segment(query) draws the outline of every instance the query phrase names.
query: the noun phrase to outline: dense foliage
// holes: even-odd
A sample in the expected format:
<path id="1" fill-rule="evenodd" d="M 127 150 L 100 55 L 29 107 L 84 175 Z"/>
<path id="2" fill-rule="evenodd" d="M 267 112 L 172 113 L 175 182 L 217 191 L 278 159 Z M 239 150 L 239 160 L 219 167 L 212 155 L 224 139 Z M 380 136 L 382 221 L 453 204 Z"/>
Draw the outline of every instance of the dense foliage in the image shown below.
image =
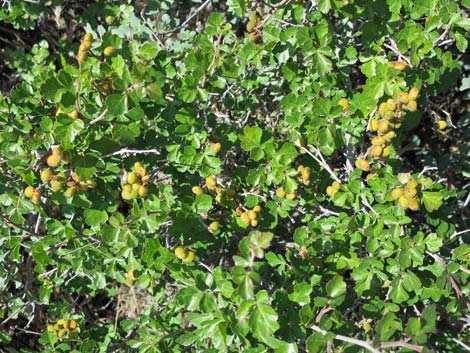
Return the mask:
<path id="1" fill-rule="evenodd" d="M 0 99 L 0 344 L 8 352 L 437 352 L 470 352 L 470 235 L 468 229 L 470 59 L 467 55 L 470 1 L 435 0 L 203 1 L 14 1 L 3 1 L 0 13 L 3 92 Z"/>

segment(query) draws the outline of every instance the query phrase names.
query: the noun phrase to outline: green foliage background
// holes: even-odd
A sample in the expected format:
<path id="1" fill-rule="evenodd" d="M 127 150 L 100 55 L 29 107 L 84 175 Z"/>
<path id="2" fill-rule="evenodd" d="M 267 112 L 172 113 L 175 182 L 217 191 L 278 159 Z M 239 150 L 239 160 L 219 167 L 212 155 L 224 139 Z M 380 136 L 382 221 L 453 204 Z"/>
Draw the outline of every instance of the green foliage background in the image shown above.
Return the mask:
<path id="1" fill-rule="evenodd" d="M 2 1 L 0 21 L 2 88 L 0 103 L 0 346 L 7 352 L 387 352 L 461 352 L 470 350 L 470 239 L 468 231 L 469 178 L 469 73 L 468 40 L 470 2 L 445 0 L 195 1 L 11 1 Z M 365 156 L 372 135 L 367 128 L 380 103 L 412 87 L 419 87 L 418 111 L 408 113 L 392 144 L 389 160 L 372 162 L 372 176 L 353 166 L 356 159 Z M 55 192 L 39 178 L 53 147 L 58 146 L 71 155 L 71 164 L 61 164 L 53 171 L 95 180 L 97 187 L 66 198 L 63 190 Z M 419 192 L 420 209 L 416 212 L 402 210 L 389 193 L 400 184 L 399 173 L 408 173 L 416 180 L 426 176 L 426 189 Z M 143 162 L 150 178 L 148 195 L 128 201 L 121 199 L 120 188 L 135 162 Z M 60 319 L 77 320 L 77 334 L 60 337 L 46 329 Z M 89 58 L 80 65 L 75 58 L 85 31 L 94 35 Z M 257 227 L 246 226 L 236 212 L 262 206 Z M 196 261 L 184 263 L 172 253 L 177 246 L 196 252 Z M 23 194 L 28 184 L 40 190 L 41 200 L 37 205 Z M 299 181 L 297 169 L 301 165 L 311 167 L 310 183 Z M 259 18 L 251 37 L 245 28 L 251 12 Z M 332 198 L 324 190 L 336 180 L 342 184 Z M 217 191 L 206 190 L 205 177 L 216 177 Z M 407 63 L 407 70 L 397 70 L 389 64 L 398 61 Z M 102 54 L 106 46 L 113 46 L 117 52 L 108 58 Z M 281 186 L 293 199 L 278 196 L 275 191 Z M 78 120 L 58 112 L 80 111 Z M 193 195 L 192 186 L 204 187 L 204 195 Z M 439 119 L 448 122 L 444 132 L 436 127 Z M 306 148 L 298 148 L 298 138 L 307 140 Z M 209 224 L 219 222 L 219 230 L 210 231 Z M 348 109 L 337 104 L 346 97 Z M 220 153 L 211 147 L 220 141 Z"/>

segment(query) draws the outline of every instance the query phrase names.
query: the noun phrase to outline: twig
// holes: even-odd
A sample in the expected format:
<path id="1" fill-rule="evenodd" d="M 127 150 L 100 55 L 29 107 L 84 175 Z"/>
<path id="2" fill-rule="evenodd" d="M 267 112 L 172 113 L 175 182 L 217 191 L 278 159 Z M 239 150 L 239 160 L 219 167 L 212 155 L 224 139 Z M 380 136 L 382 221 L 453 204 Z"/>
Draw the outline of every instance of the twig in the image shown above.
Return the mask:
<path id="1" fill-rule="evenodd" d="M 380 343 L 380 348 L 384 349 L 387 348 L 396 347 L 407 348 L 413 350 L 417 352 L 422 352 L 424 348 L 423 346 L 416 345 L 408 343 L 405 341 L 397 341 L 393 342 L 384 342 Z"/>
<path id="2" fill-rule="evenodd" d="M 106 115 L 108 112 L 108 108 L 106 108 L 98 117 L 92 120 L 88 123 L 88 126 L 92 125 L 104 119 Z"/>
<path id="3" fill-rule="evenodd" d="M 192 15 L 191 15 L 179 26 L 178 26 L 170 31 L 162 33 L 164 35 L 172 33 L 173 33 L 183 28 L 196 16 L 208 5 L 211 3 L 211 0 L 207 0 L 202 4 L 194 11 Z"/>
<path id="4" fill-rule="evenodd" d="M 329 173 L 332 178 L 336 181 L 340 183 L 341 183 L 341 180 L 337 177 L 329 166 L 325 161 L 319 150 L 312 146 L 313 145 L 308 145 L 308 147 L 312 147 L 312 149 L 320 156 L 313 154 L 310 150 L 305 147 L 301 146 L 299 143 L 295 143 L 297 147 L 304 151 L 308 154 Z"/>
<path id="5" fill-rule="evenodd" d="M 107 158 L 113 156 L 127 154 L 153 154 L 160 155 L 160 150 L 156 149 L 142 150 L 136 150 L 125 148 L 122 149 L 109 154 L 100 157 L 103 158 Z"/>
<path id="6" fill-rule="evenodd" d="M 430 170 L 435 170 L 439 169 L 437 167 L 433 167 L 425 166 L 421 172 L 419 173 L 418 178 L 420 177 L 426 172 Z"/>
<path id="7" fill-rule="evenodd" d="M 341 335 L 335 335 L 333 339 L 339 340 L 345 342 L 346 342 L 360 346 L 374 353 L 381 353 L 380 351 L 376 349 L 371 345 L 367 342 L 353 338 Z M 311 328 L 315 331 L 320 333 L 325 336 L 329 333 L 316 325 L 313 325 Z"/>

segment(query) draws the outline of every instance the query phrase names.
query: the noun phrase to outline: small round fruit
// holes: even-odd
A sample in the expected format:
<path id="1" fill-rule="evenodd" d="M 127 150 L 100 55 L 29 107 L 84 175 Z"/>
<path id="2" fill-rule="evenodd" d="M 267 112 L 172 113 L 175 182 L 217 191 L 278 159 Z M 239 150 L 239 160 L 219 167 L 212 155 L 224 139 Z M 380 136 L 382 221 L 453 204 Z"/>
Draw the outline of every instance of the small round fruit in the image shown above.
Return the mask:
<path id="1" fill-rule="evenodd" d="M 408 204 L 409 209 L 413 210 L 414 211 L 420 210 L 419 209 L 419 203 L 417 198 L 413 198 L 409 200 L 409 206 Z"/>
<path id="2" fill-rule="evenodd" d="M 331 186 L 329 186 L 326 188 L 326 192 L 328 196 L 333 197 L 336 192 L 337 192 L 339 191 L 335 189 Z"/>
<path id="3" fill-rule="evenodd" d="M 122 199 L 126 200 L 130 200 L 134 198 L 132 192 L 132 191 L 123 190 L 121 193 L 121 195 Z"/>
<path id="4" fill-rule="evenodd" d="M 215 178 L 213 176 L 209 176 L 205 178 L 205 183 L 209 190 L 214 190 L 217 184 Z"/>
<path id="5" fill-rule="evenodd" d="M 187 255 L 187 251 L 183 248 L 181 247 L 177 247 L 174 249 L 174 253 L 177 258 L 181 260 L 185 259 Z"/>
<path id="6" fill-rule="evenodd" d="M 249 211 L 248 212 L 248 216 L 250 220 L 256 220 L 257 218 L 257 213 L 255 211 L 251 210 Z"/>
<path id="7" fill-rule="evenodd" d="M 84 63 L 88 58 L 88 52 L 84 52 L 80 51 L 79 53 L 78 51 L 77 57 L 77 61 L 80 63 Z"/>
<path id="8" fill-rule="evenodd" d="M 399 207 L 403 209 L 407 209 L 409 205 L 409 199 L 404 196 L 400 196 L 398 199 L 398 203 Z"/>
<path id="9" fill-rule="evenodd" d="M 373 118 L 370 122 L 370 131 L 373 132 L 377 131 L 378 127 L 378 120 L 374 119 Z"/>
<path id="10" fill-rule="evenodd" d="M 287 200 L 291 200 L 295 199 L 296 195 L 296 193 L 286 193 L 285 197 Z"/>
<path id="11" fill-rule="evenodd" d="M 253 211 L 257 213 L 261 212 L 261 207 L 260 205 L 256 205 L 253 209 Z"/>
<path id="12" fill-rule="evenodd" d="M 243 212 L 242 214 L 241 212 L 240 218 L 243 223 L 247 225 L 250 223 L 250 219 L 248 213 L 249 212 Z"/>
<path id="13" fill-rule="evenodd" d="M 258 224 L 258 220 L 254 219 L 256 220 L 252 220 L 251 219 L 250 224 L 252 227 L 256 227 Z"/>
<path id="14" fill-rule="evenodd" d="M 396 200 L 397 199 L 403 195 L 403 189 L 401 188 L 396 188 L 392 190 L 391 193 L 392 198 Z"/>
<path id="15" fill-rule="evenodd" d="M 71 330 L 75 330 L 77 328 L 77 324 L 76 320 L 70 320 L 69 323 L 69 327 Z"/>
<path id="16" fill-rule="evenodd" d="M 51 324 L 47 326 L 47 331 L 52 333 L 55 334 L 56 334 L 56 330 L 54 326 L 54 325 Z"/>
<path id="17" fill-rule="evenodd" d="M 359 159 L 355 161 L 355 166 L 360 169 L 367 172 L 368 170 L 369 172 L 371 168 L 369 164 L 366 160 L 362 159 Z"/>
<path id="18" fill-rule="evenodd" d="M 30 198 L 32 197 L 35 191 L 34 187 L 32 186 L 27 186 L 24 191 L 24 193 L 25 197 Z"/>
<path id="19" fill-rule="evenodd" d="M 394 111 L 396 108 L 396 104 L 394 100 L 392 99 L 388 99 L 386 103 L 387 105 L 388 110 L 390 111 Z"/>
<path id="20" fill-rule="evenodd" d="M 395 117 L 395 112 L 393 111 L 388 111 L 384 116 L 385 119 L 389 120 L 389 121 L 394 119 Z"/>
<path id="21" fill-rule="evenodd" d="M 396 135 L 394 131 L 391 131 L 386 134 L 382 136 L 385 139 L 386 143 L 390 143 L 391 141 Z"/>
<path id="22" fill-rule="evenodd" d="M 123 185 L 122 186 L 122 191 L 131 192 L 132 190 L 132 186 L 129 184 L 125 184 Z"/>
<path id="23" fill-rule="evenodd" d="M 286 193 L 283 188 L 282 186 L 278 188 L 277 188 L 276 192 L 276 196 L 281 197 L 281 198 L 285 197 Z"/>
<path id="24" fill-rule="evenodd" d="M 200 195 L 204 194 L 204 193 L 203 189 L 199 186 L 193 186 L 192 188 L 192 192 L 196 195 Z"/>
<path id="25" fill-rule="evenodd" d="M 221 148 L 221 143 L 219 142 L 212 144 L 211 147 L 212 152 L 216 154 L 220 152 Z"/>
<path id="26" fill-rule="evenodd" d="M 379 134 L 384 135 L 390 131 L 391 131 L 392 127 L 388 121 L 386 120 L 380 120 L 378 123 L 377 130 Z"/>
<path id="27" fill-rule="evenodd" d="M 31 197 L 32 202 L 36 204 L 39 204 L 41 197 L 41 195 L 39 191 L 34 191 L 32 196 Z"/>
<path id="28" fill-rule="evenodd" d="M 64 329 L 59 330 L 57 334 L 57 337 L 61 338 L 62 337 L 67 333 L 67 329 L 64 328 Z"/>
<path id="29" fill-rule="evenodd" d="M 134 184 L 138 182 L 139 180 L 139 178 L 137 174 L 133 172 L 129 172 L 127 175 L 127 182 L 130 184 Z"/>
<path id="30" fill-rule="evenodd" d="M 94 180 L 86 180 L 86 184 L 87 184 L 89 188 L 96 188 L 97 184 L 98 183 Z"/>
<path id="31" fill-rule="evenodd" d="M 372 145 L 377 146 L 381 146 L 385 144 L 386 142 L 386 141 L 383 137 L 379 136 L 373 137 L 371 141 Z"/>
<path id="32" fill-rule="evenodd" d="M 219 228 L 219 222 L 217 221 L 213 221 L 209 226 L 209 230 L 213 232 L 216 232 Z"/>
<path id="33" fill-rule="evenodd" d="M 105 19 L 105 23 L 109 25 L 113 23 L 114 19 L 114 17 L 112 16 L 107 16 Z"/>
<path id="34" fill-rule="evenodd" d="M 417 105 L 416 101 L 410 101 L 407 105 L 407 109 L 411 112 L 413 112 L 417 110 Z"/>
<path id="35" fill-rule="evenodd" d="M 64 328 L 68 328 L 69 326 L 69 324 L 68 320 L 63 319 L 59 319 L 57 323 L 63 327 Z"/>
<path id="36" fill-rule="evenodd" d="M 408 94 L 411 101 L 415 101 L 417 98 L 419 94 L 419 89 L 416 87 L 412 87 L 409 92 Z"/>
<path id="37" fill-rule="evenodd" d="M 138 181 L 137 183 L 131 184 L 132 191 L 134 191 L 138 192 L 141 186 L 142 186 Z"/>
<path id="38" fill-rule="evenodd" d="M 149 187 L 141 185 L 143 186 L 140 186 L 138 192 L 139 196 L 143 197 L 147 195 L 148 193 L 148 188 Z"/>
<path id="39" fill-rule="evenodd" d="M 399 93 L 398 91 L 398 99 L 400 103 L 407 104 L 410 100 L 408 93 L 400 91 Z"/>
<path id="40" fill-rule="evenodd" d="M 404 189 L 404 193 L 403 196 L 404 196 L 409 199 L 410 199 L 416 196 L 417 194 L 417 189 L 406 186 Z"/>
<path id="41" fill-rule="evenodd" d="M 349 108 L 349 104 L 347 99 L 345 98 L 341 98 L 338 103 L 338 105 L 342 106 L 343 108 L 343 110 L 347 110 Z"/>
<path id="42" fill-rule="evenodd" d="M 187 255 L 183 260 L 184 263 L 189 263 L 193 262 L 196 256 L 196 253 L 192 251 L 188 251 L 187 254 Z"/>
<path id="43" fill-rule="evenodd" d="M 388 104 L 384 102 L 380 104 L 378 109 L 380 116 L 384 117 L 385 115 L 389 110 L 387 105 Z"/>
<path id="44" fill-rule="evenodd" d="M 391 153 L 391 147 L 389 146 L 385 146 L 382 151 L 381 157 L 385 159 L 389 157 Z"/>
<path id="45" fill-rule="evenodd" d="M 334 181 L 331 185 L 334 190 L 339 190 L 341 186 L 341 185 L 338 181 Z"/>
<path id="46" fill-rule="evenodd" d="M 382 155 L 383 149 L 381 146 L 373 146 L 370 151 L 371 156 L 375 159 L 378 159 Z"/>
<path id="47" fill-rule="evenodd" d="M 141 178 L 142 183 L 144 183 L 144 184 L 148 182 L 150 180 L 150 176 L 148 175 L 143 175 Z"/>
<path id="48" fill-rule="evenodd" d="M 91 49 L 92 42 L 90 41 L 82 41 L 79 47 L 79 52 L 85 52 L 89 51 L 90 47 Z"/>
<path id="49" fill-rule="evenodd" d="M 439 130 L 444 130 L 447 126 L 447 122 L 443 120 L 439 120 L 438 122 L 437 120 L 437 126 Z"/>
<path id="50" fill-rule="evenodd" d="M 115 48 L 112 46 L 107 46 L 105 49 L 104 47 L 103 54 L 108 57 L 114 55 L 115 51 Z"/>
<path id="51" fill-rule="evenodd" d="M 50 154 L 52 155 L 49 155 L 46 161 L 47 165 L 51 167 L 56 167 L 60 164 L 61 160 L 61 158 L 60 156 L 55 154 Z"/>
<path id="52" fill-rule="evenodd" d="M 42 170 L 40 174 L 40 178 L 44 183 L 48 182 L 52 178 L 54 174 L 53 173 L 49 168 L 46 168 Z"/>
<path id="53" fill-rule="evenodd" d="M 62 183 L 56 180 L 52 180 L 50 183 L 51 190 L 55 192 L 57 192 L 61 190 L 63 185 Z"/>
<path id="54" fill-rule="evenodd" d="M 85 33 L 84 38 L 83 36 L 83 41 L 92 41 L 93 39 L 93 35 L 90 33 Z"/>
<path id="55" fill-rule="evenodd" d="M 74 187 L 68 187 L 64 193 L 65 197 L 68 197 L 69 198 L 74 196 L 76 192 L 76 188 Z"/>
<path id="56" fill-rule="evenodd" d="M 413 188 L 417 188 L 418 186 L 418 182 L 416 180 L 412 179 L 411 179 L 406 183 L 406 187 Z"/>
<path id="57" fill-rule="evenodd" d="M 299 149 L 301 154 L 303 154 L 308 153 L 305 151 L 305 147 L 306 149 L 308 143 L 307 138 L 303 135 L 302 134 L 299 138 L 298 137 L 294 143 Z"/>

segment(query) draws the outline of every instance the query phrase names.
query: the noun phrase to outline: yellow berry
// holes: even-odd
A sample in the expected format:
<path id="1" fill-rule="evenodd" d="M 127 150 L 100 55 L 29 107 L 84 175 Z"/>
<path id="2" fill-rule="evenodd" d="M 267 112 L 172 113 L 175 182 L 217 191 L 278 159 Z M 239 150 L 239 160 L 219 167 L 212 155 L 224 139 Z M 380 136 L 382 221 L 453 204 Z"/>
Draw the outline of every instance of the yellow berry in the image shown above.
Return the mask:
<path id="1" fill-rule="evenodd" d="M 388 110 L 390 111 L 394 111 L 396 108 L 396 104 L 394 100 L 392 99 L 388 99 L 386 102 Z"/>
<path id="2" fill-rule="evenodd" d="M 392 190 L 391 195 L 393 199 L 398 199 L 399 197 L 403 195 L 403 189 L 401 188 L 396 188 Z"/>
<path id="3" fill-rule="evenodd" d="M 285 198 L 288 200 L 292 200 L 296 197 L 296 193 L 286 193 Z"/>
<path id="4" fill-rule="evenodd" d="M 60 164 L 61 158 L 59 155 L 55 154 L 50 154 L 52 155 L 49 155 L 46 161 L 47 165 L 51 167 L 56 167 Z"/>
<path id="5" fill-rule="evenodd" d="M 387 103 L 384 102 L 380 104 L 378 110 L 381 117 L 385 116 L 385 115 L 389 110 L 387 104 Z"/>
<path id="6" fill-rule="evenodd" d="M 110 57 L 108 56 L 112 56 L 115 52 L 115 48 L 112 46 L 106 46 L 108 47 L 104 48 L 103 53 L 104 55 Z"/>
<path id="7" fill-rule="evenodd" d="M 395 117 L 395 112 L 393 111 L 389 111 L 384 115 L 385 119 L 389 120 L 393 120 Z"/>
<path id="8" fill-rule="evenodd" d="M 413 112 L 417 110 L 417 105 L 416 101 L 410 101 L 407 105 L 407 109 L 411 112 Z"/>
<path id="9" fill-rule="evenodd" d="M 217 221 L 213 221 L 209 226 L 209 230 L 213 232 L 216 232 L 219 228 L 219 222 Z"/>
<path id="10" fill-rule="evenodd" d="M 412 87 L 409 92 L 408 94 L 411 101 L 415 101 L 417 98 L 419 94 L 419 89 L 416 87 Z"/>
<path id="11" fill-rule="evenodd" d="M 334 190 L 339 190 L 341 186 L 341 185 L 338 181 L 334 181 L 331 185 Z"/>
<path id="12" fill-rule="evenodd" d="M 328 186 L 326 189 L 327 196 L 328 194 L 331 197 L 333 197 L 336 192 L 337 192 L 339 191 L 335 189 L 331 186 Z"/>
<path id="13" fill-rule="evenodd" d="M 391 131 L 382 136 L 385 139 L 386 143 L 390 143 L 391 141 L 396 135 L 394 131 Z"/>
<path id="14" fill-rule="evenodd" d="M 221 143 L 219 142 L 212 144 L 211 147 L 212 152 L 216 154 L 219 152 L 220 152 L 221 148 Z"/>
<path id="15" fill-rule="evenodd" d="M 401 207 L 403 209 L 407 209 L 409 205 L 409 199 L 404 196 L 400 196 L 398 199 L 398 203 L 399 207 Z"/>
<path id="16" fill-rule="evenodd" d="M 69 327 L 71 330 L 75 330 L 77 328 L 77 324 L 76 320 L 70 320 L 69 323 Z"/>
<path id="17" fill-rule="evenodd" d="M 41 196 L 40 192 L 38 191 L 34 191 L 31 197 L 32 202 L 36 204 L 39 204 Z"/>
<path id="18" fill-rule="evenodd" d="M 260 205 L 256 205 L 253 209 L 253 211 L 257 213 L 261 212 L 261 207 Z"/>
<path id="19" fill-rule="evenodd" d="M 377 130 L 379 134 L 384 135 L 389 132 L 392 128 L 392 127 L 388 121 L 386 120 L 380 120 L 378 123 Z"/>
<path id="20" fill-rule="evenodd" d="M 105 23 L 109 25 L 113 23 L 114 19 L 113 16 L 107 16 L 105 19 Z"/>
<path id="21" fill-rule="evenodd" d="M 217 184 L 215 178 L 213 176 L 209 176 L 205 178 L 205 183 L 208 189 L 210 190 L 214 190 Z"/>
<path id="22" fill-rule="evenodd" d="M 367 172 L 368 171 L 371 169 L 369 163 L 365 160 L 363 159 L 359 159 L 355 161 L 355 166 L 360 169 Z"/>
<path id="23" fill-rule="evenodd" d="M 80 64 L 81 63 L 85 62 L 88 58 L 88 52 L 85 52 L 79 51 L 77 55 L 77 60 Z"/>
<path id="24" fill-rule="evenodd" d="M 404 189 L 404 193 L 403 196 L 404 196 L 409 199 L 410 199 L 416 196 L 417 192 L 417 190 L 416 188 L 412 188 L 407 186 L 406 185 Z"/>
<path id="25" fill-rule="evenodd" d="M 130 184 L 134 184 L 138 182 L 139 180 L 139 178 L 137 174 L 133 172 L 129 172 L 127 175 L 127 182 Z"/>
<path id="26" fill-rule="evenodd" d="M 248 213 L 249 212 L 243 212 L 242 214 L 241 212 L 240 218 L 243 223 L 248 225 L 250 223 L 250 219 Z"/>
<path id="27" fill-rule="evenodd" d="M 192 188 L 192 192 L 196 195 L 200 195 L 204 194 L 204 193 L 203 189 L 199 186 L 193 186 Z"/>
<path id="28" fill-rule="evenodd" d="M 250 220 L 256 220 L 257 218 L 257 213 L 255 211 L 251 210 L 249 211 L 248 212 L 248 216 Z"/>
<path id="29" fill-rule="evenodd" d="M 174 253 L 177 258 L 181 260 L 185 259 L 187 255 L 187 251 L 183 248 L 181 247 L 177 247 L 174 249 Z"/>
<path id="30" fill-rule="evenodd" d="M 371 141 L 372 145 L 377 146 L 381 146 L 385 144 L 386 142 L 386 141 L 383 137 L 379 136 L 373 137 Z"/>
<path id="31" fill-rule="evenodd" d="M 418 186 L 418 182 L 416 180 L 412 179 L 411 179 L 406 183 L 406 187 L 411 188 L 417 188 Z"/>
<path id="32" fill-rule="evenodd" d="M 92 44 L 91 41 L 82 41 L 79 47 L 79 52 L 85 52 L 89 51 L 89 48 L 90 50 Z"/>
<path id="33" fill-rule="evenodd" d="M 50 183 L 51 190 L 55 192 L 57 192 L 61 190 L 63 185 L 62 183 L 56 180 L 52 180 Z"/>
<path id="34" fill-rule="evenodd" d="M 83 38 L 83 41 L 92 41 L 93 39 L 93 35 L 90 33 L 86 33 Z"/>
<path id="35" fill-rule="evenodd" d="M 62 329 L 58 331 L 57 336 L 60 338 L 64 336 L 67 332 L 67 331 L 66 329 Z"/>
<path id="36" fill-rule="evenodd" d="M 381 146 L 373 146 L 370 151 L 371 156 L 376 160 L 377 159 L 382 155 L 383 149 Z"/>
<path id="37" fill-rule="evenodd" d="M 183 262 L 188 263 L 193 262 L 196 256 L 195 252 L 191 251 L 188 251 L 186 256 L 183 260 Z"/>
<path id="38" fill-rule="evenodd" d="M 47 326 L 47 331 L 52 333 L 54 334 L 56 333 L 56 329 L 55 329 L 54 325 L 51 324 Z"/>
<path id="39" fill-rule="evenodd" d="M 419 209 L 419 203 L 417 198 L 413 198 L 409 200 L 409 206 L 408 204 L 409 209 L 413 210 L 414 211 L 420 210 Z"/>
<path id="40" fill-rule="evenodd" d="M 252 220 L 251 219 L 250 224 L 252 227 L 256 227 L 258 224 L 258 220 L 254 219 L 256 220 Z"/>
<path id="41" fill-rule="evenodd" d="M 27 186 L 24 191 L 24 193 L 25 197 L 30 198 L 32 197 L 35 191 L 34 187 L 32 186 Z"/>
<path id="42" fill-rule="evenodd" d="M 378 120 L 374 119 L 373 118 L 370 122 L 370 131 L 373 132 L 377 131 L 378 127 Z"/>
<path id="43" fill-rule="evenodd" d="M 438 122 L 437 120 L 437 126 L 439 130 L 444 130 L 447 126 L 447 122 L 443 120 L 439 120 Z"/>
<path id="44" fill-rule="evenodd" d="M 53 173 L 49 168 L 46 168 L 42 170 L 40 174 L 40 178 L 44 183 L 48 182 L 52 178 L 54 174 Z"/>
<path id="45" fill-rule="evenodd" d="M 279 197 L 285 197 L 286 193 L 284 190 L 282 186 L 280 187 L 276 190 L 276 195 Z"/>
<path id="46" fill-rule="evenodd" d="M 74 187 L 68 187 L 64 193 L 65 196 L 69 198 L 75 195 L 76 191 L 76 188 Z"/>
<path id="47" fill-rule="evenodd" d="M 345 98 L 341 98 L 338 103 L 338 105 L 342 106 L 343 108 L 343 110 L 347 110 L 349 108 L 349 104 L 347 99 Z"/>
<path id="48" fill-rule="evenodd" d="M 147 195 L 148 193 L 148 187 L 143 185 L 141 185 L 138 190 L 138 192 L 139 196 L 143 197 Z"/>
<path id="49" fill-rule="evenodd" d="M 410 99 L 408 93 L 406 93 L 401 91 L 399 92 L 398 93 L 398 99 L 400 103 L 406 104 L 408 103 Z"/>

